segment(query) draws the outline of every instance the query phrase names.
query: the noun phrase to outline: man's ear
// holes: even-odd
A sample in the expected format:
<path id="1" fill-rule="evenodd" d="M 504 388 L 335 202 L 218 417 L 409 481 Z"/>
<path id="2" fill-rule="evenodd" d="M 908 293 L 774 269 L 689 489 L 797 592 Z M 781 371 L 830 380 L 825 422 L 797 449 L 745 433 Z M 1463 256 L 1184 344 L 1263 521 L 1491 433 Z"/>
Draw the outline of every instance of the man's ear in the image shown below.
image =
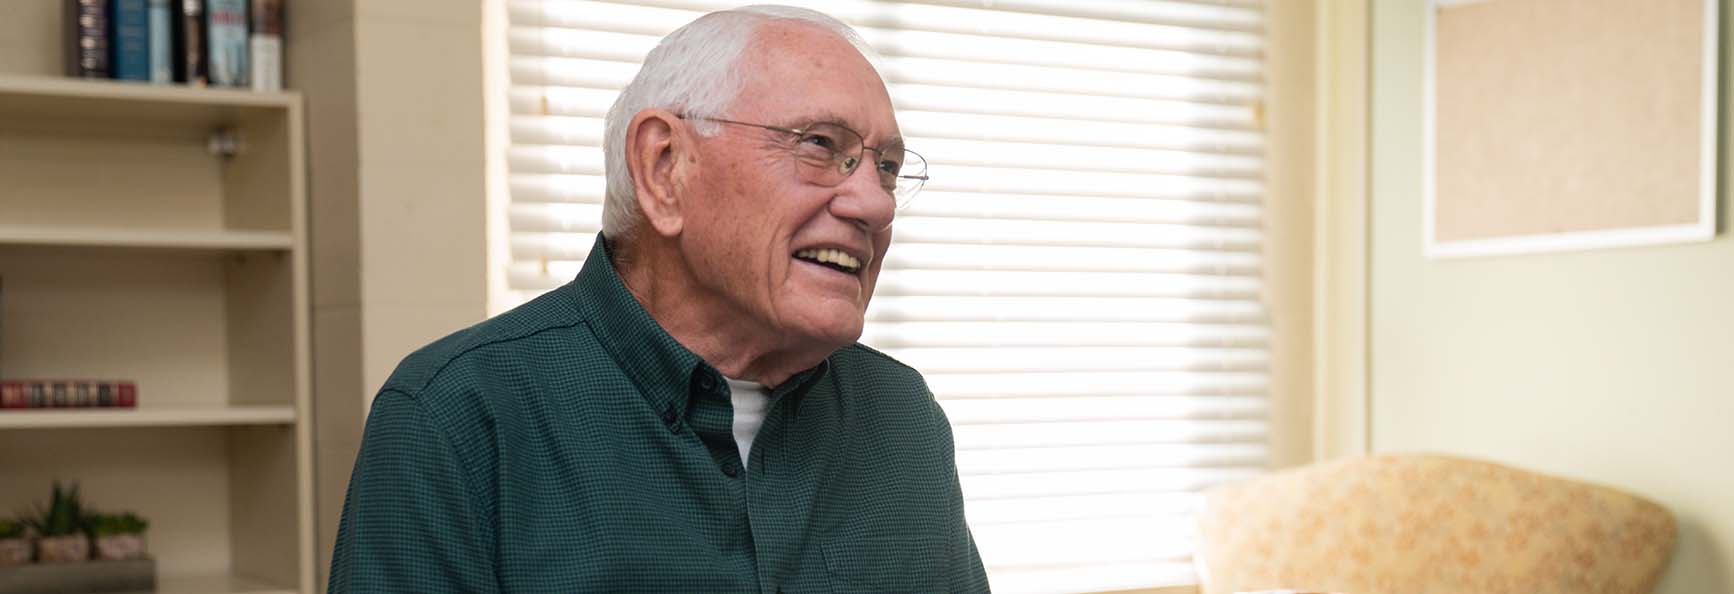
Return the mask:
<path id="1" fill-rule="evenodd" d="M 639 111 L 627 126 L 625 141 L 625 158 L 634 184 L 636 201 L 647 222 L 660 236 L 669 237 L 678 236 L 684 226 L 683 196 L 681 175 L 684 169 L 681 162 L 693 148 L 684 120 L 668 111 L 654 108 Z"/>

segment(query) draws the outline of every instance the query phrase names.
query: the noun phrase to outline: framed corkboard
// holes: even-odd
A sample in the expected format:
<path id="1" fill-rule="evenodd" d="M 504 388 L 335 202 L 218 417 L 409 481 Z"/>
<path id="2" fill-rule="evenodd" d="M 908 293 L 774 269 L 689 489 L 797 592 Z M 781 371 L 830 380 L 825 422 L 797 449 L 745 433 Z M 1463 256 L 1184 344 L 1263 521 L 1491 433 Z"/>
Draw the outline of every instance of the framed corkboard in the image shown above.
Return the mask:
<path id="1" fill-rule="evenodd" d="M 1709 240 L 1716 234 L 1717 0 L 1428 0 L 1425 99 L 1425 249 L 1428 257 L 1458 257 Z"/>

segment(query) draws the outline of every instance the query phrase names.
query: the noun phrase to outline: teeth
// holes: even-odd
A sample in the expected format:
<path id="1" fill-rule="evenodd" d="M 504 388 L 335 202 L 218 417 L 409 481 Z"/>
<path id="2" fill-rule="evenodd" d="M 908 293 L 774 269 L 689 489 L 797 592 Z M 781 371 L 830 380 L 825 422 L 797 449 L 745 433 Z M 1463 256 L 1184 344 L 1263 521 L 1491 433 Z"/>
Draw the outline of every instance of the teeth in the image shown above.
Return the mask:
<path id="1" fill-rule="evenodd" d="M 825 248 L 827 249 L 805 249 L 797 252 L 795 257 L 816 261 L 822 263 L 831 263 L 853 271 L 859 269 L 861 265 L 860 260 L 839 249 Z"/>

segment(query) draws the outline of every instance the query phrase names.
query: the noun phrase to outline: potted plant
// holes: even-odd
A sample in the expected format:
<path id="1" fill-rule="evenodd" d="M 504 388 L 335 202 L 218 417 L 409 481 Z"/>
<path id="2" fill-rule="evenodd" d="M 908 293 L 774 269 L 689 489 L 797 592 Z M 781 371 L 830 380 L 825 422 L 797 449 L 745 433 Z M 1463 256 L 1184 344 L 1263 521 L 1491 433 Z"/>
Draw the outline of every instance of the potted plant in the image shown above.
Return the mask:
<path id="1" fill-rule="evenodd" d="M 24 522 L 9 518 L 0 518 L 0 567 L 19 565 L 30 562 L 32 551 Z"/>
<path id="2" fill-rule="evenodd" d="M 58 480 L 53 485 L 53 495 L 49 506 L 46 510 L 38 506 L 37 517 L 28 520 L 37 535 L 37 560 L 44 563 L 78 561 L 89 559 L 89 542 L 83 526 L 83 512 L 76 482 L 64 491 Z"/>
<path id="3" fill-rule="evenodd" d="M 148 522 L 131 512 L 115 514 L 94 513 L 87 516 L 87 527 L 94 544 L 96 558 L 102 560 L 123 560 L 143 558 L 145 553 L 144 534 L 148 526 Z"/>

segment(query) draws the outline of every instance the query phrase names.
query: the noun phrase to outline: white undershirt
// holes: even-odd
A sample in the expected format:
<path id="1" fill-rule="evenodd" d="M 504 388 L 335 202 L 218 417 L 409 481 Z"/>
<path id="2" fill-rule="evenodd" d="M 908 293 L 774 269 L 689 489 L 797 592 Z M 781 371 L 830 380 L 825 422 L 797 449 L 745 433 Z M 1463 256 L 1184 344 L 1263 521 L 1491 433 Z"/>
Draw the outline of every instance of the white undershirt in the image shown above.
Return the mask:
<path id="1" fill-rule="evenodd" d="M 763 422 L 768 399 L 768 395 L 764 387 L 756 383 L 725 378 L 729 384 L 733 409 L 733 434 L 738 447 L 743 467 L 749 463 L 752 443 Z"/>

